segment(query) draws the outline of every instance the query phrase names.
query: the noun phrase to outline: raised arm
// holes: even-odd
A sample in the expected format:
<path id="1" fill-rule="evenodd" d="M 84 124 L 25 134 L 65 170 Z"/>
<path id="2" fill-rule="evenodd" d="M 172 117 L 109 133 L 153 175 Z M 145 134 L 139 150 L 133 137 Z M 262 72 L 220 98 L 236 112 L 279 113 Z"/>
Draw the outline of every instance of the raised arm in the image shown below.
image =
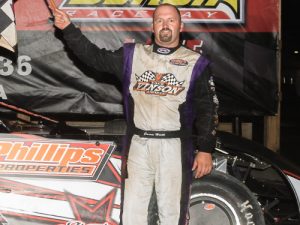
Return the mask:
<path id="1" fill-rule="evenodd" d="M 62 30 L 63 36 L 65 41 L 67 45 L 78 58 L 83 62 L 89 66 L 97 70 L 97 71 L 110 73 L 116 76 L 120 81 L 122 76 L 123 62 L 123 47 L 115 51 L 109 51 L 105 49 L 101 49 L 93 43 L 85 36 L 83 35 L 81 31 L 72 24 L 68 15 L 63 11 L 59 9 L 51 4 L 49 4 L 49 7 L 52 11 L 54 18 L 54 24 L 58 29 Z"/>

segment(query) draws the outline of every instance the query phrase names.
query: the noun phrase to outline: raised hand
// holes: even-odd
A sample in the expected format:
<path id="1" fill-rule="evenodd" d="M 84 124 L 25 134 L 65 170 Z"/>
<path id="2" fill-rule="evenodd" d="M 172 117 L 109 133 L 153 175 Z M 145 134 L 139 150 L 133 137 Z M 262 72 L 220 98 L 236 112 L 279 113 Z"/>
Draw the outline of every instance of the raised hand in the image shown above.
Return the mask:
<path id="1" fill-rule="evenodd" d="M 58 8 L 55 3 L 54 0 L 49 0 L 48 3 L 49 3 L 48 5 L 51 10 L 54 17 L 54 25 L 58 28 L 62 30 L 66 28 L 71 22 L 69 16 L 63 11 L 59 9 Z"/>

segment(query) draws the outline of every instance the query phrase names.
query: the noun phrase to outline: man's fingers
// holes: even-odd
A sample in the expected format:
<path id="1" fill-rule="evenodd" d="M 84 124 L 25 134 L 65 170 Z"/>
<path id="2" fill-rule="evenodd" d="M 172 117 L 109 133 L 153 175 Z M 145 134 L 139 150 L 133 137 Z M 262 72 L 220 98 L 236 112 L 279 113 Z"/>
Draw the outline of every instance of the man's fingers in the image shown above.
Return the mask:
<path id="1" fill-rule="evenodd" d="M 193 164 L 192 171 L 193 171 L 197 168 L 197 164 L 195 160 Z"/>
<path id="2" fill-rule="evenodd" d="M 52 5 L 52 3 L 51 5 L 49 1 L 48 6 L 51 10 L 52 12 L 56 12 L 54 11 L 58 8 L 57 7 Z"/>
<path id="3" fill-rule="evenodd" d="M 64 23 L 66 21 L 62 18 L 56 18 L 55 21 L 57 23 Z"/>
<path id="4" fill-rule="evenodd" d="M 48 2 L 48 6 L 51 10 L 54 18 L 54 25 L 58 28 L 62 30 L 66 28 L 71 22 L 69 16 L 63 11 L 58 8 L 55 2 L 55 0 L 47 0 Z"/>
<path id="5" fill-rule="evenodd" d="M 212 168 L 212 158 L 210 153 L 202 152 L 198 152 L 194 160 L 193 171 L 194 169 L 195 178 L 199 178 L 205 175 L 210 173 Z"/>
<path id="6" fill-rule="evenodd" d="M 55 4 L 54 0 L 50 0 L 48 1 L 49 3 L 49 7 L 53 10 L 57 9 L 56 2 Z"/>
<path id="7" fill-rule="evenodd" d="M 61 14 L 56 12 L 52 15 L 54 15 L 56 19 L 60 19 L 65 20 L 67 19 L 64 14 Z"/>
<path id="8" fill-rule="evenodd" d="M 59 8 L 57 8 L 53 10 L 53 14 L 56 16 L 66 17 L 65 11 L 64 13 L 63 11 L 58 9 Z"/>
<path id="9" fill-rule="evenodd" d="M 200 178 L 202 173 L 203 173 L 203 167 L 200 165 L 198 165 L 196 170 L 195 177 L 196 178 Z"/>
<path id="10" fill-rule="evenodd" d="M 195 172 L 195 178 L 200 178 L 205 175 L 209 174 L 211 172 L 212 168 L 210 165 L 206 165 L 202 166 L 198 166 Z"/>
<path id="11" fill-rule="evenodd" d="M 49 5 L 48 3 L 49 8 L 52 10 L 52 11 L 55 16 L 60 15 L 65 16 L 64 12 L 60 10 L 59 9 L 55 3 L 54 0 L 48 0 Z"/>

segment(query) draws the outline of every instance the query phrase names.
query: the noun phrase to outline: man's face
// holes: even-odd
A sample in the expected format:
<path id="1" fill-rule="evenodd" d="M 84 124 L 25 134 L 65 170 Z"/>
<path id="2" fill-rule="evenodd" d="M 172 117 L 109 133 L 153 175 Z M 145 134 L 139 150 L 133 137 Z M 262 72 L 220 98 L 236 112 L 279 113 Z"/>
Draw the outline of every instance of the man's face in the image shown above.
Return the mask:
<path id="1" fill-rule="evenodd" d="M 177 12 L 176 9 L 171 6 L 160 6 L 155 12 L 153 20 L 153 29 L 155 40 L 156 43 L 161 46 L 165 47 L 169 47 L 169 48 L 178 46 L 180 37 L 180 32 L 182 31 L 183 25 L 181 22 L 180 17 Z"/>

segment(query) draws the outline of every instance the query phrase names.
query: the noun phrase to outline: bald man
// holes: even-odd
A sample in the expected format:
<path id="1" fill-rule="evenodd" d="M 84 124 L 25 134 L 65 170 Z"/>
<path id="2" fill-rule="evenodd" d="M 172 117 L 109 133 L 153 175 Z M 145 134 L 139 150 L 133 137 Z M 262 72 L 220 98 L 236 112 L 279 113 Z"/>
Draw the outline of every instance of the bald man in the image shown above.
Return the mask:
<path id="1" fill-rule="evenodd" d="M 218 102 L 215 92 L 215 88 L 208 60 L 199 54 L 182 46 L 180 42 L 180 33 L 183 27 L 179 10 L 175 6 L 168 4 L 161 4 L 155 10 L 153 16 L 152 30 L 154 34 L 154 41 L 152 45 L 134 44 L 126 44 L 115 52 L 99 48 L 88 40 L 70 21 L 69 17 L 62 11 L 52 6 L 56 27 L 62 30 L 64 38 L 77 57 L 90 66 L 101 72 L 108 72 L 114 74 L 115 79 L 123 82 L 124 111 L 127 122 L 127 143 L 124 147 L 123 164 L 123 186 L 121 224 L 126 225 L 148 225 L 148 211 L 150 199 L 154 189 L 156 194 L 158 208 L 159 224 L 164 225 L 184 225 L 188 223 L 188 216 L 189 196 L 193 170 L 196 179 L 212 172 L 212 160 L 211 153 L 215 147 L 216 139 L 215 135 L 218 118 L 217 114 Z M 192 130 L 195 126 L 196 141 L 192 142 Z"/>

